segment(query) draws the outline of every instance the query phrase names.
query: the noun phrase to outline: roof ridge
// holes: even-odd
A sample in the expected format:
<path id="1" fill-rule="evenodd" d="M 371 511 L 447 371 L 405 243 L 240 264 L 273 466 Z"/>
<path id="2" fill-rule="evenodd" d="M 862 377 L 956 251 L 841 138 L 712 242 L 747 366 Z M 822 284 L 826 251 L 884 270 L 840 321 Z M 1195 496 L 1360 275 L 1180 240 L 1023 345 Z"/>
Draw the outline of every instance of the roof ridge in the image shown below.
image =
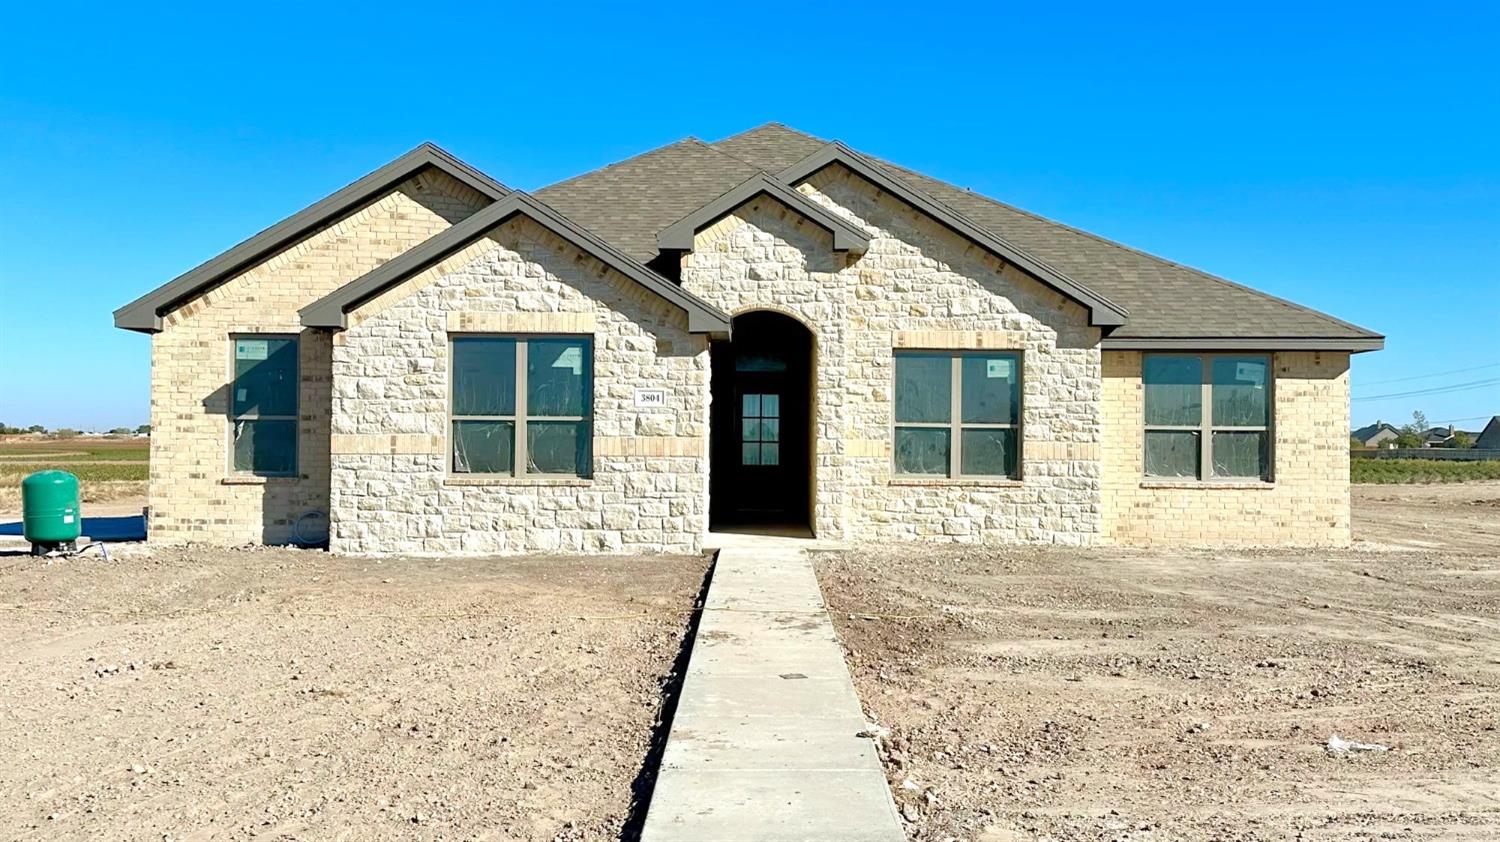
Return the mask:
<path id="1" fill-rule="evenodd" d="M 770 128 L 778 128 L 788 132 L 819 143 L 826 143 L 831 141 L 800 130 L 778 121 L 771 120 L 712 142 L 715 145 L 723 143 Z"/>
<path id="2" fill-rule="evenodd" d="M 875 162 L 898 173 L 928 179 L 975 196 L 1011 211 L 1048 225 L 1120 250 L 1181 270 L 1193 273 L 1205 279 L 1248 292 L 1290 308 L 1310 314 L 1336 325 L 1374 336 L 1376 332 L 1315 309 L 1165 257 L 1115 241 L 1103 236 L 1050 218 L 994 198 L 984 193 L 956 185 L 880 158 L 872 158 Z M 990 230 L 987 226 L 979 225 L 986 230 Z"/>

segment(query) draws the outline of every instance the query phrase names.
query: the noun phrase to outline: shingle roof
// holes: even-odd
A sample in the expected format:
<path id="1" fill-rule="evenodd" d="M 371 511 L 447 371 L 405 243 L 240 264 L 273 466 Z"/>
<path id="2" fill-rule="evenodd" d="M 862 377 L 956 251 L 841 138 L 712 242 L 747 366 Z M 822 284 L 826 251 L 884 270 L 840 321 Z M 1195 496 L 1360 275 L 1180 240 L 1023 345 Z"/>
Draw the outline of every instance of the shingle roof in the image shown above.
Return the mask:
<path id="1" fill-rule="evenodd" d="M 658 255 L 657 233 L 695 211 L 759 173 L 760 169 L 694 139 L 686 139 L 536 191 L 537 198 L 639 261 L 648 262 Z"/>
<path id="2" fill-rule="evenodd" d="M 999 237 L 1032 254 L 1124 308 L 1130 315 L 1125 325 L 1113 330 L 1105 344 L 1126 348 L 1135 342 L 1219 340 L 1279 339 L 1305 341 L 1314 348 L 1326 339 L 1378 348 L 1381 335 L 1310 309 L 1041 217 L 879 159 L 871 159 L 892 176 Z M 773 122 L 709 145 L 691 138 L 539 191 L 537 195 L 574 220 L 644 262 L 654 256 L 656 233 L 760 171 L 776 173 L 817 151 L 827 142 Z"/>

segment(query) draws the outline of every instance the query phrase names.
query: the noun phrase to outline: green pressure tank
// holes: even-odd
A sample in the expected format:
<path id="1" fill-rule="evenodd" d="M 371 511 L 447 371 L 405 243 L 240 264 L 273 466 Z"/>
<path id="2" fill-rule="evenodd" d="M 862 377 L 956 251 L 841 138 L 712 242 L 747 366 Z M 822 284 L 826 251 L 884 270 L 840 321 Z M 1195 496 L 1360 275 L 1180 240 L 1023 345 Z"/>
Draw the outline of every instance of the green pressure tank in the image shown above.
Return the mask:
<path id="1" fill-rule="evenodd" d="M 21 483 L 24 538 L 31 543 L 33 554 L 40 554 L 66 545 L 71 548 L 81 534 L 81 517 L 78 479 L 72 473 L 56 470 L 49 470 L 30 474 Z"/>

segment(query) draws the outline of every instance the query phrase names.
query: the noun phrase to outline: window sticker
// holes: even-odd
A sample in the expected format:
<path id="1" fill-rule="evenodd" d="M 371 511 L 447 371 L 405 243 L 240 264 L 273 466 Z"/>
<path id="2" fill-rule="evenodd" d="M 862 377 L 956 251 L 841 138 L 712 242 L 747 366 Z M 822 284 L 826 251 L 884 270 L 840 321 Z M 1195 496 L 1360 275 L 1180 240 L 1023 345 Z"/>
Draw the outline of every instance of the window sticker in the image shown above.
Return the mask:
<path id="1" fill-rule="evenodd" d="M 986 376 L 990 379 L 1011 379 L 1013 375 L 1013 360 L 1005 358 L 999 359 L 990 359 L 986 360 Z"/>
<path id="2" fill-rule="evenodd" d="M 268 340 L 241 339 L 236 342 L 236 360 L 262 361 L 268 359 Z"/>
<path id="3" fill-rule="evenodd" d="M 578 347 L 569 347 L 562 350 L 552 365 L 555 368 L 570 368 L 575 376 L 581 375 L 582 367 L 582 349 Z"/>

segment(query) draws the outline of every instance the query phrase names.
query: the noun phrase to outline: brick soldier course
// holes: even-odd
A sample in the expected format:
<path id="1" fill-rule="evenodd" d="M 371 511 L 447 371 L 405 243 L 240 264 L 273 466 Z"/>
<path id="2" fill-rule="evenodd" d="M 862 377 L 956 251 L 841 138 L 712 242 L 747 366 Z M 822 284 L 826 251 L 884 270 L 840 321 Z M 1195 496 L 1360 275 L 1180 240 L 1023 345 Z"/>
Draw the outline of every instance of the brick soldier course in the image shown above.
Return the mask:
<path id="1" fill-rule="evenodd" d="M 1208 543 L 1340 545 L 1349 543 L 1347 443 L 1349 354 L 1382 347 L 1379 335 L 1229 282 L 1114 244 L 772 123 L 714 144 L 686 140 L 528 195 L 510 190 L 433 146 L 425 146 L 117 312 L 117 325 L 152 334 L 151 541 L 286 542 L 303 513 L 326 514 L 333 550 L 354 553 L 687 552 L 701 549 L 727 480 L 750 476 L 720 440 L 744 375 L 723 363 L 750 339 L 746 314 L 775 313 L 811 347 L 805 396 L 807 427 L 781 431 L 788 463 L 805 436 L 806 473 L 783 478 L 777 494 L 807 499 L 798 523 L 827 539 L 1086 544 Z M 588 476 L 497 476 L 456 472 L 450 450 L 451 342 L 460 336 L 584 336 L 592 340 L 591 443 Z M 1160 352 L 1257 354 L 1270 363 L 1269 469 L 1263 477 L 1232 481 L 1146 477 L 1143 358 Z M 895 471 L 894 360 L 904 351 L 1010 352 L 1020 368 L 1019 466 L 1012 476 L 923 476 Z M 230 416 L 233 336 L 295 335 L 299 366 L 296 474 L 264 477 L 232 469 Z"/>

